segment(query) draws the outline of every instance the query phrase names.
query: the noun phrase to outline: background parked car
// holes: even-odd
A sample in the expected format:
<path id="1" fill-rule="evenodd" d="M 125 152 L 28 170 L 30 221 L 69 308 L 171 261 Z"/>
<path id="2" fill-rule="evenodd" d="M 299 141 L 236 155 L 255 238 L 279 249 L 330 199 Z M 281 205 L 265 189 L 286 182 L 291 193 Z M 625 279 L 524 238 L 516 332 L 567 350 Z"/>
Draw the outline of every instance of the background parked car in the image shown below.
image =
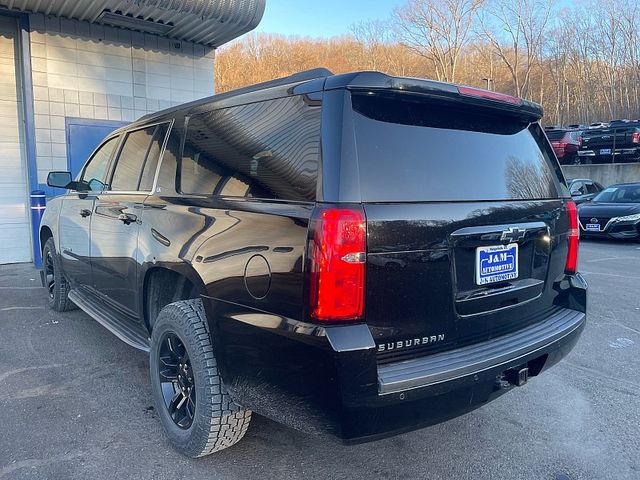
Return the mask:
<path id="1" fill-rule="evenodd" d="M 577 152 L 580 146 L 581 141 L 580 138 L 582 132 L 580 130 L 558 129 L 547 129 L 545 131 L 556 155 L 561 164 L 573 164 L 577 158 Z"/>
<path id="2" fill-rule="evenodd" d="M 572 198 L 577 205 L 591 200 L 600 192 L 605 188 L 600 184 L 590 179 L 586 179 L 568 179 L 567 182 Z"/>
<path id="3" fill-rule="evenodd" d="M 593 122 L 595 123 L 591 123 L 588 128 L 590 129 L 594 129 L 605 128 L 609 126 L 609 124 L 604 122 Z"/>
<path id="4" fill-rule="evenodd" d="M 616 127 L 585 130 L 581 136 L 582 141 L 577 153 L 581 163 L 602 163 L 625 162 L 635 162 L 640 161 L 640 123 L 630 122 L 621 124 Z"/>
<path id="5" fill-rule="evenodd" d="M 581 232 L 581 236 L 592 237 L 604 237 L 622 239 L 640 239 L 640 183 L 629 183 L 625 184 L 616 184 L 608 187 L 594 197 L 592 201 L 581 204 L 578 209 Z"/>
<path id="6" fill-rule="evenodd" d="M 609 121 L 609 127 L 625 126 L 627 124 L 631 122 L 631 120 L 627 119 L 620 119 L 616 120 L 612 120 L 610 123 Z"/>

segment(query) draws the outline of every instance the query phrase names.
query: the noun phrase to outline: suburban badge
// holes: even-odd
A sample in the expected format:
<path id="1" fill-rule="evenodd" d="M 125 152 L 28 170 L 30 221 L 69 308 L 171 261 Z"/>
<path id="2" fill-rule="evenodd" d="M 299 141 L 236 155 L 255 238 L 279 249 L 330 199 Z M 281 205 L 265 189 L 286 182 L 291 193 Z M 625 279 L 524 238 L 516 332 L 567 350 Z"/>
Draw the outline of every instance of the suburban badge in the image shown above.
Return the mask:
<path id="1" fill-rule="evenodd" d="M 377 344 L 378 352 L 382 352 L 387 351 L 400 349 L 415 346 L 430 344 L 440 342 L 444 340 L 445 336 L 444 334 L 440 334 L 436 335 L 426 336 L 423 337 L 397 341 L 387 343 Z"/>

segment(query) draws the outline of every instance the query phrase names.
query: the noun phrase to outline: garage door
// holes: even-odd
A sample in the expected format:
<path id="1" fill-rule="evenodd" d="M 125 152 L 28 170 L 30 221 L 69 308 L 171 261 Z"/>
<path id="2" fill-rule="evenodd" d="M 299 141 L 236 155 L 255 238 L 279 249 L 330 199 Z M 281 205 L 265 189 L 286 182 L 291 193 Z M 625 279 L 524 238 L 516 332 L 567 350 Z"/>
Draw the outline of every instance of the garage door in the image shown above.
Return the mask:
<path id="1" fill-rule="evenodd" d="M 0 264 L 32 261 L 27 178 L 24 142 L 20 124 L 22 105 L 20 91 L 17 79 L 16 58 L 17 24 L 14 18 L 0 16 Z"/>

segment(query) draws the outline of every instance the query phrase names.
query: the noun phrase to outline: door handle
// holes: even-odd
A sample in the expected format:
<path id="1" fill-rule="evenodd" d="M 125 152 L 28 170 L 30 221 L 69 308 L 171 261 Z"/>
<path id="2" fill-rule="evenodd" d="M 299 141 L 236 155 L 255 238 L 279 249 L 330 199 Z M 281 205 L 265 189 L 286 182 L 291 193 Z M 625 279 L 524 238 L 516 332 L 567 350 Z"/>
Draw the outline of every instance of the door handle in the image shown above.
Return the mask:
<path id="1" fill-rule="evenodd" d="M 124 224 L 128 225 L 132 223 L 137 221 L 137 216 L 133 214 L 127 213 L 120 213 L 117 218 L 123 222 Z"/>
<path id="2" fill-rule="evenodd" d="M 87 217 L 91 215 L 91 210 L 87 209 L 81 209 L 79 213 L 82 217 Z"/>

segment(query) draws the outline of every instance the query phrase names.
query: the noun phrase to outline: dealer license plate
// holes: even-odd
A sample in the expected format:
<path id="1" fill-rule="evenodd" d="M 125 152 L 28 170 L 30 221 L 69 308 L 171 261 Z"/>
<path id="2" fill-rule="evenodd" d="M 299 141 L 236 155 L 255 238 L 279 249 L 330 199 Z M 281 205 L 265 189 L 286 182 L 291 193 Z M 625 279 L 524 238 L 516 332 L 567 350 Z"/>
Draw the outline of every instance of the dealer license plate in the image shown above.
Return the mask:
<path id="1" fill-rule="evenodd" d="M 594 224 L 590 223 L 585 225 L 585 230 L 588 231 L 592 231 L 599 232 L 600 230 L 600 224 Z"/>
<path id="2" fill-rule="evenodd" d="M 510 280 L 518 277 L 518 243 L 513 243 L 508 245 L 503 245 L 480 247 L 476 248 L 476 284 L 482 285 Z"/>

